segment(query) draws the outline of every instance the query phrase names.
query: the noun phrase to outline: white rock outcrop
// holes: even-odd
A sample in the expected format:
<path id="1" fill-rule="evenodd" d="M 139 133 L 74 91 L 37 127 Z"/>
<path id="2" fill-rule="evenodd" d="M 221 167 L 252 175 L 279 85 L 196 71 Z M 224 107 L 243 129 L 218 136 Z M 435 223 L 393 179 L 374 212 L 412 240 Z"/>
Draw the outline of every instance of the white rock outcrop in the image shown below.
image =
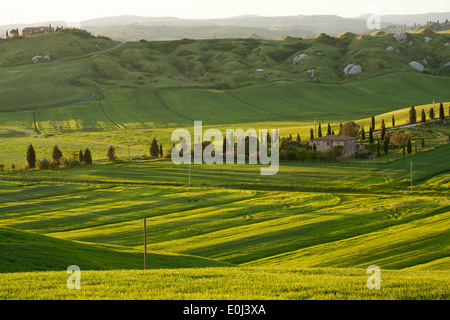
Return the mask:
<path id="1" fill-rule="evenodd" d="M 393 37 L 399 42 L 406 42 L 408 38 L 408 35 L 404 32 L 400 32 L 396 34 Z"/>
<path id="2" fill-rule="evenodd" d="M 448 62 L 443 65 L 445 66 L 450 66 L 450 61 L 448 61 Z"/>
<path id="3" fill-rule="evenodd" d="M 295 63 L 300 60 L 308 56 L 307 54 L 303 53 L 300 54 L 294 57 L 292 61 L 294 62 L 292 63 Z"/>
<path id="4" fill-rule="evenodd" d="M 425 68 L 422 64 L 416 61 L 412 61 L 409 63 L 409 67 L 410 66 L 416 70 L 416 71 L 423 72 Z"/>
<path id="5" fill-rule="evenodd" d="M 389 52 L 394 51 L 395 48 L 392 46 L 390 46 L 386 48 L 386 51 L 391 51 Z"/>
<path id="6" fill-rule="evenodd" d="M 41 55 L 37 55 L 35 56 L 31 59 L 34 63 L 39 62 L 40 59 L 42 59 L 42 56 Z"/>
<path id="7" fill-rule="evenodd" d="M 448 43 L 444 43 L 444 46 L 449 46 L 450 44 Z"/>
<path id="8" fill-rule="evenodd" d="M 264 72 L 265 70 L 261 68 L 256 69 L 257 72 Z"/>
<path id="9" fill-rule="evenodd" d="M 311 78 L 314 78 L 315 74 L 315 69 L 310 69 L 312 70 L 307 70 L 310 74 Z"/>
<path id="10" fill-rule="evenodd" d="M 347 74 L 354 74 L 361 73 L 362 71 L 362 67 L 360 65 L 354 64 L 348 64 L 343 70 L 344 73 Z"/>
<path id="11" fill-rule="evenodd" d="M 432 39 L 433 38 L 427 36 L 423 38 L 423 41 L 426 42 L 430 42 Z"/>
<path id="12" fill-rule="evenodd" d="M 396 48 L 398 49 L 395 49 L 395 52 L 398 56 L 400 53 L 400 49 Z"/>

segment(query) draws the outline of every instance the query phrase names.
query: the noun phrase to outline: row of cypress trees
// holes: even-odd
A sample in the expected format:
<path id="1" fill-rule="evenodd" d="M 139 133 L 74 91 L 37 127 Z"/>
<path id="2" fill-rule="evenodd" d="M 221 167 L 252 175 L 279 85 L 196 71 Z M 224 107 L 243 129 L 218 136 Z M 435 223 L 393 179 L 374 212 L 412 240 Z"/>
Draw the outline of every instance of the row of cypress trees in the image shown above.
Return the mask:
<path id="1" fill-rule="evenodd" d="M 27 162 L 27 167 L 32 169 L 36 167 L 37 159 L 35 150 L 32 144 L 30 144 L 27 150 L 26 160 Z M 87 147 L 84 151 L 80 150 L 77 156 L 74 160 L 77 160 L 79 163 L 92 164 L 92 155 L 89 149 Z M 63 154 L 57 145 L 54 145 L 52 153 L 52 158 L 53 162 L 57 165 L 61 164 L 63 160 Z"/>

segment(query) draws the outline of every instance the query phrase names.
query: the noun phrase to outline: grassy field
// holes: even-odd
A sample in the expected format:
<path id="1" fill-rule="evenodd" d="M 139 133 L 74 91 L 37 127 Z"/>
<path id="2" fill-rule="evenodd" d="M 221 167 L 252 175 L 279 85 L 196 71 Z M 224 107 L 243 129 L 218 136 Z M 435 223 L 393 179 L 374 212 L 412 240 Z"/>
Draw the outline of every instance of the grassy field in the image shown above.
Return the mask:
<path id="1" fill-rule="evenodd" d="M 93 299 L 158 300 L 170 298 L 176 300 L 301 300 L 309 299 L 320 300 L 346 299 L 359 300 L 398 300 L 447 300 L 450 294 L 445 284 L 449 272 L 429 271 L 418 272 L 404 271 L 382 271 L 381 290 L 370 290 L 366 287 L 367 275 L 364 270 L 323 268 L 315 269 L 279 268 L 191 268 L 193 269 L 130 271 L 81 271 L 81 290 L 67 290 L 66 281 L 69 275 L 64 272 L 42 272 L 2 274 L 0 278 L 0 299 Z M 18 287 L 16 283 L 26 282 L 28 287 Z"/>
<path id="2" fill-rule="evenodd" d="M 190 186 L 188 186 L 188 165 L 175 166 L 170 160 L 140 160 L 141 153 L 149 153 L 149 143 L 155 136 L 167 152 L 172 144 L 169 137 L 176 127 L 192 130 L 193 120 L 201 120 L 206 128 L 280 129 L 281 137 L 300 133 L 303 140 L 307 140 L 315 119 L 320 120 L 324 134 L 329 122 L 337 133 L 339 124 L 353 119 L 368 130 L 371 116 L 376 116 L 376 129 L 383 118 L 390 130 L 393 115 L 397 126 L 407 124 L 410 105 L 415 104 L 418 116 L 423 108 L 427 115 L 432 101 L 443 102 L 447 116 L 449 79 L 440 65 L 449 53 L 440 46 L 447 36 L 435 34 L 432 44 L 421 41 L 422 34 L 411 35 L 414 49 L 389 37 L 344 35 L 334 38 L 323 35 L 302 42 L 294 38 L 277 41 L 246 39 L 129 43 L 101 53 L 87 49 L 60 55 L 61 61 L 0 67 L 0 128 L 0 145 L 0 163 L 7 167 L 0 175 L 0 299 L 423 299 L 449 299 L 449 291 L 445 281 L 449 274 L 450 189 L 448 128 L 440 123 L 405 129 L 416 143 L 425 137 L 427 146 L 404 156 L 393 152 L 373 160 L 351 159 L 342 162 L 282 161 L 277 176 L 260 176 L 260 165 L 192 165 Z M 24 170 L 26 148 L 33 143 L 38 159 L 49 158 L 56 143 L 67 157 L 71 151 L 90 148 L 95 164 L 45 170 Z M 67 290 L 65 268 L 76 264 L 82 269 L 82 291 Z M 366 268 L 376 263 L 382 270 L 382 290 L 368 290 Z M 442 71 L 440 76 L 411 71 L 407 61 L 427 56 L 431 70 Z M 347 63 L 360 62 L 366 74 L 347 78 L 339 72 Z M 143 218 L 147 220 L 148 271 L 143 271 Z M 119 163 L 106 163 L 106 151 L 110 144 L 116 145 Z M 299 75 L 312 66 L 318 69 L 318 82 Z M 402 50 L 400 55 L 389 56 L 384 47 L 394 44 Z M 309 56 L 297 64 L 288 61 L 302 51 Z M 250 79 L 241 73 L 263 66 L 269 74 L 248 72 Z M 27 129 L 45 137 L 37 138 L 10 128 Z M 409 192 L 411 160 L 413 164 L 413 192 Z M 13 42 L 0 45 L 1 50 L 14 50 Z M 133 160 L 128 162 L 128 144 Z M 20 284 L 28 278 L 28 288 Z"/>

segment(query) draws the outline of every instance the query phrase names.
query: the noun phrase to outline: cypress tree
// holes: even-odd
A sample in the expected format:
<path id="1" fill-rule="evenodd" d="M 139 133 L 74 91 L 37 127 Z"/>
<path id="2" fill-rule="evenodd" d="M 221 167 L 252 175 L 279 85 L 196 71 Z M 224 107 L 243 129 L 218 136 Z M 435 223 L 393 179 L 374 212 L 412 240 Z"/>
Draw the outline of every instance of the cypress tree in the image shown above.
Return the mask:
<path id="1" fill-rule="evenodd" d="M 380 156 L 381 155 L 380 150 L 380 143 L 378 139 L 377 140 L 377 155 Z"/>
<path id="2" fill-rule="evenodd" d="M 434 120 L 434 112 L 433 108 L 430 108 L 429 111 L 429 116 L 430 120 Z"/>
<path id="3" fill-rule="evenodd" d="M 369 143 L 372 144 L 374 143 L 373 130 L 372 126 L 371 128 L 370 126 L 369 135 Z"/>
<path id="4" fill-rule="evenodd" d="M 319 122 L 318 132 L 318 136 L 319 138 L 322 137 L 321 123 Z"/>
<path id="5" fill-rule="evenodd" d="M 381 140 L 384 141 L 385 139 L 386 133 L 384 120 L 383 118 L 381 125 Z"/>
<path id="6" fill-rule="evenodd" d="M 409 138 L 407 145 L 407 150 L 408 154 L 411 154 L 412 152 L 412 146 L 411 141 Z"/>
<path id="7" fill-rule="evenodd" d="M 36 167 L 36 156 L 34 148 L 31 143 L 29 147 L 28 146 L 27 154 L 26 158 L 28 167 L 32 169 Z"/>
<path id="8" fill-rule="evenodd" d="M 371 118 L 371 126 L 374 131 L 375 129 L 375 118 L 373 115 Z"/>
<path id="9" fill-rule="evenodd" d="M 313 145 L 313 150 L 316 151 L 317 151 L 317 148 L 315 142 Z"/>
<path id="10" fill-rule="evenodd" d="M 292 141 L 292 134 L 290 134 L 289 139 L 289 141 Z"/>
<path id="11" fill-rule="evenodd" d="M 312 141 L 314 138 L 314 129 L 311 128 L 310 131 L 310 140 Z"/>
<path id="12" fill-rule="evenodd" d="M 79 162 L 81 163 L 85 162 L 84 159 L 83 151 L 80 149 L 79 154 Z"/>
<path id="13" fill-rule="evenodd" d="M 384 149 L 384 153 L 387 154 L 388 154 L 389 150 L 389 140 L 386 138 L 383 143 L 384 145 L 383 144 Z"/>
<path id="14" fill-rule="evenodd" d="M 160 157 L 163 157 L 163 151 L 162 144 L 160 144 L 159 149 L 159 153 Z"/>
<path id="15" fill-rule="evenodd" d="M 83 158 L 85 163 L 88 164 L 92 164 L 92 156 L 90 151 L 87 147 L 84 152 L 84 154 Z"/>
<path id="16" fill-rule="evenodd" d="M 392 127 L 395 127 L 395 118 L 393 114 L 392 119 Z"/>
<path id="17" fill-rule="evenodd" d="M 334 128 L 332 131 L 332 135 L 334 136 L 335 135 Z"/>
<path id="18" fill-rule="evenodd" d="M 425 149 L 425 140 L 426 139 L 422 138 L 422 149 Z"/>
<path id="19" fill-rule="evenodd" d="M 296 142 L 301 142 L 301 138 L 298 132 L 297 136 L 296 140 L 298 141 Z"/>
<path id="20" fill-rule="evenodd" d="M 327 135 L 331 135 L 332 131 L 331 133 L 331 126 L 329 122 L 328 125 Z"/>
<path id="21" fill-rule="evenodd" d="M 60 149 L 59 149 L 57 145 L 55 145 L 53 149 L 52 156 L 52 158 L 54 162 L 58 162 L 61 158 L 62 157 L 62 153 Z"/>
<path id="22" fill-rule="evenodd" d="M 339 134 L 342 134 L 342 127 L 343 127 L 342 123 L 340 123 L 340 127 Z"/>
<path id="23" fill-rule="evenodd" d="M 415 124 L 416 122 L 416 112 L 414 106 L 412 106 L 409 113 L 409 123 L 411 124 Z"/>
<path id="24" fill-rule="evenodd" d="M 364 142 L 365 140 L 365 133 L 364 126 L 362 126 L 361 133 L 361 137 Z"/>
<path id="25" fill-rule="evenodd" d="M 225 137 L 223 138 L 223 142 L 222 151 L 223 155 L 225 155 L 227 150 L 226 147 L 227 138 Z"/>
<path id="26" fill-rule="evenodd" d="M 151 143 L 150 150 L 150 156 L 153 158 L 158 158 L 159 150 L 158 146 L 157 141 L 154 137 Z"/>
<path id="27" fill-rule="evenodd" d="M 424 109 L 422 109 L 421 117 L 421 121 L 422 123 L 426 122 L 426 115 Z"/>
<path id="28" fill-rule="evenodd" d="M 443 120 L 445 119 L 445 117 L 443 104 L 441 101 L 440 106 L 439 112 L 440 114 L 440 119 Z"/>
<path id="29" fill-rule="evenodd" d="M 112 146 L 110 146 L 107 153 L 107 157 L 110 162 L 112 162 L 116 161 L 115 148 Z"/>

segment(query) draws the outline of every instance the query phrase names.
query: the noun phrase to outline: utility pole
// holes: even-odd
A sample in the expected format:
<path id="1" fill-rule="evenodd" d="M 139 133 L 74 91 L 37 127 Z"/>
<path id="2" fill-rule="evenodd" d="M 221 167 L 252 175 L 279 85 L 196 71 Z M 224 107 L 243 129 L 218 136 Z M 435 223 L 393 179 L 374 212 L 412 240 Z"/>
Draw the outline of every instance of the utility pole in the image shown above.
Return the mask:
<path id="1" fill-rule="evenodd" d="M 435 112 L 435 100 L 433 100 L 433 124 L 435 124 L 436 113 Z"/>
<path id="2" fill-rule="evenodd" d="M 129 161 L 131 161 L 130 152 L 130 142 L 128 139 L 128 153 Z"/>
<path id="3" fill-rule="evenodd" d="M 147 270 L 147 244 L 146 237 L 147 239 L 146 234 L 146 218 L 144 218 L 144 270 Z"/>
<path id="4" fill-rule="evenodd" d="M 315 127 L 314 134 L 314 138 L 317 138 L 316 129 L 317 124 L 317 120 L 315 118 L 314 123 Z"/>
<path id="5" fill-rule="evenodd" d="M 410 166 L 411 164 L 410 178 L 411 184 L 410 188 L 410 192 L 412 192 L 413 186 L 413 163 L 411 160 L 411 162 Z"/>

